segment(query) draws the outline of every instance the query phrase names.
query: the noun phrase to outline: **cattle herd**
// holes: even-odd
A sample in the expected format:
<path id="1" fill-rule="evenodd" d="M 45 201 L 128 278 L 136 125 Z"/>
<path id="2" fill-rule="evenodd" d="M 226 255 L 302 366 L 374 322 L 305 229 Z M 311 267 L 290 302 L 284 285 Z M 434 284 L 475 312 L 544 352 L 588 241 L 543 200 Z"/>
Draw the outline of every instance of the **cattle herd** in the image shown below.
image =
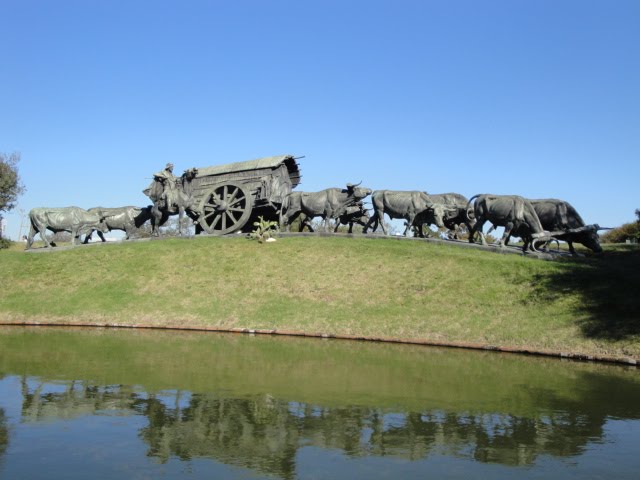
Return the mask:
<path id="1" fill-rule="evenodd" d="M 505 227 L 499 246 L 507 245 L 511 236 L 517 236 L 523 240 L 523 251 L 533 250 L 556 239 L 567 242 L 570 252 L 575 254 L 573 243 L 579 243 L 597 253 L 601 253 L 598 236 L 599 225 L 586 225 L 576 210 L 566 201 L 554 199 L 532 200 L 514 195 L 478 194 L 469 199 L 457 193 L 434 194 L 418 191 L 373 190 L 361 186 L 361 184 L 347 184 L 345 188 L 331 188 L 316 192 L 291 191 L 279 205 L 274 206 L 274 219 L 279 221 L 281 229 L 288 231 L 297 219 L 299 232 L 306 228 L 313 230 L 311 219 L 321 217 L 324 229 L 336 231 L 340 225 L 349 225 L 350 234 L 355 223 L 361 225 L 365 234 L 380 227 L 388 235 L 385 218 L 405 220 L 405 237 L 412 228 L 417 236 L 424 236 L 423 227 L 433 225 L 449 231 L 450 238 L 456 238 L 463 225 L 468 233 L 468 241 L 473 243 L 478 235 L 482 244 L 486 244 L 483 228 L 488 221 L 493 227 Z M 85 210 L 78 207 L 52 208 L 34 208 L 29 212 L 30 230 L 27 241 L 27 249 L 31 249 L 36 233 L 40 234 L 46 246 L 52 246 L 45 234 L 47 230 L 55 232 L 69 231 L 75 244 L 79 243 L 82 235 L 88 238 L 95 230 L 104 242 L 103 234 L 113 230 L 123 230 L 128 240 L 147 220 L 152 222 L 153 231 L 158 231 L 152 211 L 153 207 L 128 207 L 113 208 L 98 207 Z M 371 197 L 372 214 L 364 207 L 364 199 Z"/>
<path id="2" fill-rule="evenodd" d="M 342 224 L 349 224 L 350 234 L 354 223 L 363 225 L 363 233 L 367 233 L 370 228 L 375 231 L 379 225 L 384 233 L 388 234 L 384 221 L 385 214 L 391 219 L 405 219 L 405 237 L 411 228 L 415 228 L 417 236 L 424 237 L 423 225 L 432 225 L 449 230 L 451 237 L 456 238 L 461 225 L 465 226 L 469 236 L 469 242 L 474 242 L 477 234 L 480 238 L 481 244 L 486 245 L 483 227 L 488 222 L 492 224 L 492 228 L 505 227 L 499 246 L 507 245 L 511 236 L 520 237 L 523 241 L 523 251 L 536 250 L 536 244 L 547 244 L 554 239 L 567 242 L 571 253 L 576 254 L 573 243 L 579 243 L 597 253 L 602 253 L 597 231 L 603 229 L 597 225 L 586 225 L 574 207 L 565 201 L 556 199 L 530 200 L 516 195 L 503 195 L 481 194 L 468 199 L 459 193 L 431 194 L 419 191 L 372 190 L 347 184 L 347 189 L 329 189 L 319 192 L 293 192 L 283 206 L 280 224 L 286 229 L 299 215 L 303 218 L 298 227 L 301 232 L 309 223 L 309 218 L 323 217 L 326 229 L 331 218 L 336 220 L 334 232 Z M 373 206 L 373 215 L 369 215 L 363 205 L 363 199 L 370 195 Z"/>

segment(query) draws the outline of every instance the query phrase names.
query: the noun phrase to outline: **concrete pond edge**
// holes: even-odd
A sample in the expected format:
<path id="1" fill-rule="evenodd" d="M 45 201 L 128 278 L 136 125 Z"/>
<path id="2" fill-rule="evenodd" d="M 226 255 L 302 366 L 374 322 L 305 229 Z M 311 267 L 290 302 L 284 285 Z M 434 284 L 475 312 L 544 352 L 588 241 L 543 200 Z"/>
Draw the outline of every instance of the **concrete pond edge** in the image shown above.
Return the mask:
<path id="1" fill-rule="evenodd" d="M 514 347 L 465 342 L 455 342 L 437 341 L 425 339 L 410 339 L 380 336 L 358 335 L 308 332 L 282 329 L 266 329 L 230 328 L 210 326 L 188 326 L 124 324 L 103 322 L 73 322 L 1 321 L 0 326 L 47 327 L 82 327 L 161 330 L 212 332 L 257 335 L 279 335 L 284 336 L 373 342 L 402 344 L 490 351 L 505 353 L 550 357 L 580 361 L 607 363 L 639 367 L 640 359 L 632 357 L 624 357 L 601 355 L 594 355 L 548 350 L 540 350 L 524 347 Z"/>

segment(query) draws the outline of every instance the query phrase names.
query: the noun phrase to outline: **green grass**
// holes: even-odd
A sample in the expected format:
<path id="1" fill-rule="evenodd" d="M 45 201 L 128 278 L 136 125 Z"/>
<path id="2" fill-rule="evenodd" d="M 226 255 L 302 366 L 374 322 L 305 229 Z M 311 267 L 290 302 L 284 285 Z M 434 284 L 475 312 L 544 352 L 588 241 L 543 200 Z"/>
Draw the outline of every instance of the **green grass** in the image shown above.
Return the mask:
<path id="1" fill-rule="evenodd" d="M 272 244 L 260 244 L 240 238 L 208 238 L 180 239 L 87 247 L 41 254 L 29 254 L 13 249 L 0 251 L 0 321 L 93 321 L 130 324 L 209 326 L 297 330 L 325 333 L 382 336 L 535 348 L 595 355 L 640 356 L 640 298 L 639 294 L 640 250 L 614 247 L 603 257 L 554 262 L 421 242 L 405 242 L 359 238 L 283 238 Z"/>

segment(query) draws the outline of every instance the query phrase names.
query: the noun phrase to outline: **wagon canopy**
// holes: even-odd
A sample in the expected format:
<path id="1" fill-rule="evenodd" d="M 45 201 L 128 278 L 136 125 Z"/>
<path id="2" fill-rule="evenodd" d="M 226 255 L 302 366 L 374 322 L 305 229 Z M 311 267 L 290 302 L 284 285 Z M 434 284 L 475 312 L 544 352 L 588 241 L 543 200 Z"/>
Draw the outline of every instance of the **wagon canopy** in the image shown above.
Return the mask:
<path id="1" fill-rule="evenodd" d="M 248 161 L 238 162 L 221 165 L 199 168 L 197 170 L 197 178 L 222 175 L 239 172 L 255 170 L 276 169 L 283 164 L 286 166 L 291 182 L 291 188 L 295 188 L 300 183 L 301 177 L 299 166 L 292 155 L 282 155 L 278 156 L 266 157 Z"/>

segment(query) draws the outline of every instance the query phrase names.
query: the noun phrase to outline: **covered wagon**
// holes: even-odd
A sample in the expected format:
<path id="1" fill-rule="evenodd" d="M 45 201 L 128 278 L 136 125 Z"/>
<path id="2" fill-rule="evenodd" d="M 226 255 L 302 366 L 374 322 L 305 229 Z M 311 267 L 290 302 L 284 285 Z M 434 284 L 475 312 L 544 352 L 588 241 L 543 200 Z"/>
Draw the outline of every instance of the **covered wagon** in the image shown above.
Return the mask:
<path id="1" fill-rule="evenodd" d="M 220 235 L 251 230 L 253 221 L 260 216 L 270 220 L 277 220 L 280 208 L 285 197 L 300 183 L 301 177 L 300 168 L 293 155 L 282 155 L 253 160 L 199 168 L 195 169 L 196 175 L 191 182 L 193 206 L 198 215 L 195 233 L 206 233 Z"/>

